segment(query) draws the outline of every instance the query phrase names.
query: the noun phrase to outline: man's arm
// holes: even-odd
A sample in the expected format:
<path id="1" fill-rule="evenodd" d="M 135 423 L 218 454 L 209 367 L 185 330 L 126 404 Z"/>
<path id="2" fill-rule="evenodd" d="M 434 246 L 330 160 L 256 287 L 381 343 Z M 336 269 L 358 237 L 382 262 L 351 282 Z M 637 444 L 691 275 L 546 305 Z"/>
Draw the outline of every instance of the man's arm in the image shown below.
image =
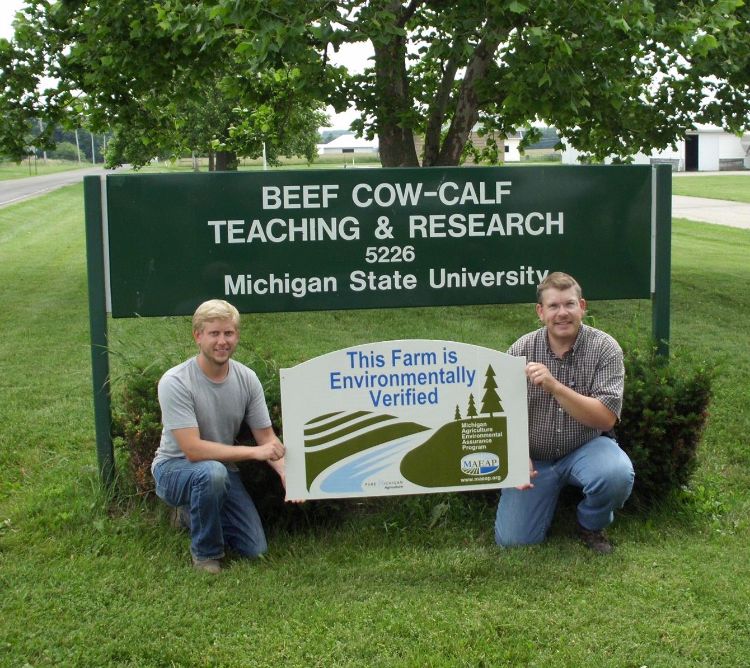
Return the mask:
<path id="1" fill-rule="evenodd" d="M 272 427 L 258 429 L 250 429 L 258 447 L 273 444 L 280 446 L 283 453 L 285 450 L 283 445 L 276 435 Z M 285 460 L 283 455 L 279 458 L 267 460 L 269 464 L 277 473 L 281 479 L 284 488 L 286 488 L 285 479 Z"/>
<path id="2" fill-rule="evenodd" d="M 617 415 L 605 406 L 602 402 L 595 398 L 582 395 L 558 381 L 544 364 L 533 362 L 526 365 L 526 375 L 534 385 L 539 386 L 554 397 L 562 408 L 573 418 L 585 426 L 604 431 L 608 431 L 613 428 L 617 420 Z"/>
<path id="3" fill-rule="evenodd" d="M 172 434 L 188 460 L 194 462 L 208 460 L 215 460 L 225 462 L 236 462 L 250 460 L 274 462 L 284 458 L 284 446 L 273 434 L 272 428 L 252 431 L 258 446 L 228 445 L 202 439 L 197 427 L 172 429 Z M 269 430 L 273 436 L 272 440 L 265 434 Z M 263 439 L 258 438 L 258 434 L 266 435 Z"/>

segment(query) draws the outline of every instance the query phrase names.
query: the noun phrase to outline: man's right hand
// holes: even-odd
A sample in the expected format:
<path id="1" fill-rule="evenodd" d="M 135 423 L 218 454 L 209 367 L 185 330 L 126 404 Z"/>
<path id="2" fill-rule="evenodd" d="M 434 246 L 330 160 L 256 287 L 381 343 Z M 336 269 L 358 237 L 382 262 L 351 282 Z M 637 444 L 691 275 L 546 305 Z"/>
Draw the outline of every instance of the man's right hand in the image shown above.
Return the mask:
<path id="1" fill-rule="evenodd" d="M 284 457 L 285 452 L 285 448 L 281 442 L 277 439 L 276 439 L 254 447 L 253 449 L 256 455 L 256 459 L 260 461 L 275 461 Z"/>
<path id="2" fill-rule="evenodd" d="M 533 462 L 529 457 L 529 472 L 530 482 L 527 484 L 516 486 L 515 488 L 522 491 L 525 490 L 530 489 L 534 487 L 533 483 L 530 481 L 538 475 L 538 471 L 534 469 Z"/>

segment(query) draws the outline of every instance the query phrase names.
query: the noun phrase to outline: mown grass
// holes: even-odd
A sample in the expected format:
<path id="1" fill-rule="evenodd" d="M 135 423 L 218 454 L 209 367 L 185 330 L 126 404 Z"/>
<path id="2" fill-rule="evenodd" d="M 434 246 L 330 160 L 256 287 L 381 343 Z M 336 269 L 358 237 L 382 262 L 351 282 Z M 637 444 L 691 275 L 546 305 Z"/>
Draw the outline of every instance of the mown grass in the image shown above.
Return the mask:
<path id="1" fill-rule="evenodd" d="M 46 162 L 40 159 L 31 161 L 25 160 L 19 163 L 4 161 L 0 161 L 0 180 L 5 180 L 23 178 L 31 176 L 50 174 L 59 172 L 91 167 L 91 162 L 85 162 L 79 163 L 76 161 L 49 159 Z"/>
<path id="2" fill-rule="evenodd" d="M 672 186 L 673 194 L 688 196 L 744 202 L 750 202 L 750 171 L 745 175 L 709 175 L 705 176 L 679 175 L 672 179 Z"/>
<path id="3" fill-rule="evenodd" d="M 619 549 L 609 558 L 596 558 L 570 538 L 571 510 L 562 511 L 546 545 L 500 552 L 492 542 L 493 505 L 462 495 L 396 499 L 369 505 L 351 501 L 352 511 L 339 522 L 289 533 L 269 527 L 270 555 L 258 563 L 236 562 L 213 580 L 189 569 L 186 536 L 169 528 L 162 506 L 127 495 L 124 483 L 112 498 L 97 484 L 91 399 L 81 187 L 75 186 L 0 210 L 1 325 L 5 333 L 0 356 L 0 665 L 133 666 L 745 666 L 750 655 L 750 562 L 747 558 L 750 502 L 747 327 L 750 304 L 750 231 L 676 220 L 673 235 L 672 353 L 676 365 L 703 358 L 716 366 L 716 396 L 701 449 L 699 469 L 689 489 L 647 514 L 626 507 L 611 530 Z M 288 365 L 337 348 L 371 340 L 406 337 L 445 338 L 501 348 L 536 324 L 530 305 L 246 316 L 243 323 L 244 343 Z M 189 354 L 189 325 L 185 317 L 111 322 L 112 348 L 160 355 L 166 348 Z M 645 339 L 650 329 L 650 307 L 645 301 L 592 303 L 596 324 L 623 339 Z"/>

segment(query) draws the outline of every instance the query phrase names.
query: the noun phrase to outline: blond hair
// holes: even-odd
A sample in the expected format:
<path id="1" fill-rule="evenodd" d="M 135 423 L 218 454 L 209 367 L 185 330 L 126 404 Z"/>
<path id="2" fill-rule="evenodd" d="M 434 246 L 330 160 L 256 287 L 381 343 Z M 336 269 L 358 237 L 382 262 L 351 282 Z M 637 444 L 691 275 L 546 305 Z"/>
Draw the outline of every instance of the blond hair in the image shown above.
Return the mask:
<path id="1" fill-rule="evenodd" d="M 240 315 L 237 309 L 229 303 L 220 299 L 213 299 L 204 302 L 198 306 L 192 317 L 192 327 L 194 332 L 202 332 L 207 322 L 215 320 L 231 320 L 237 331 L 239 331 L 240 319 Z"/>

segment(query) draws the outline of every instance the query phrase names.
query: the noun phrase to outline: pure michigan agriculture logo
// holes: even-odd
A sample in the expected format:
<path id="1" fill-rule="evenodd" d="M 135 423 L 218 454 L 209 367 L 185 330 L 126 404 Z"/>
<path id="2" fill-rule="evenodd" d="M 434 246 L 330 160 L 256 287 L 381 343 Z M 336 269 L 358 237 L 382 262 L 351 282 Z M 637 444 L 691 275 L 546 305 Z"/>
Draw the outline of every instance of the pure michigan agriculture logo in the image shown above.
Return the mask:
<path id="1" fill-rule="evenodd" d="M 497 487 L 518 482 L 527 472 L 526 383 L 523 371 L 524 361 L 489 349 L 446 341 L 408 340 L 376 343 L 338 351 L 282 371 L 282 399 L 288 472 L 288 498 L 317 498 L 415 493 L 453 489 Z"/>

